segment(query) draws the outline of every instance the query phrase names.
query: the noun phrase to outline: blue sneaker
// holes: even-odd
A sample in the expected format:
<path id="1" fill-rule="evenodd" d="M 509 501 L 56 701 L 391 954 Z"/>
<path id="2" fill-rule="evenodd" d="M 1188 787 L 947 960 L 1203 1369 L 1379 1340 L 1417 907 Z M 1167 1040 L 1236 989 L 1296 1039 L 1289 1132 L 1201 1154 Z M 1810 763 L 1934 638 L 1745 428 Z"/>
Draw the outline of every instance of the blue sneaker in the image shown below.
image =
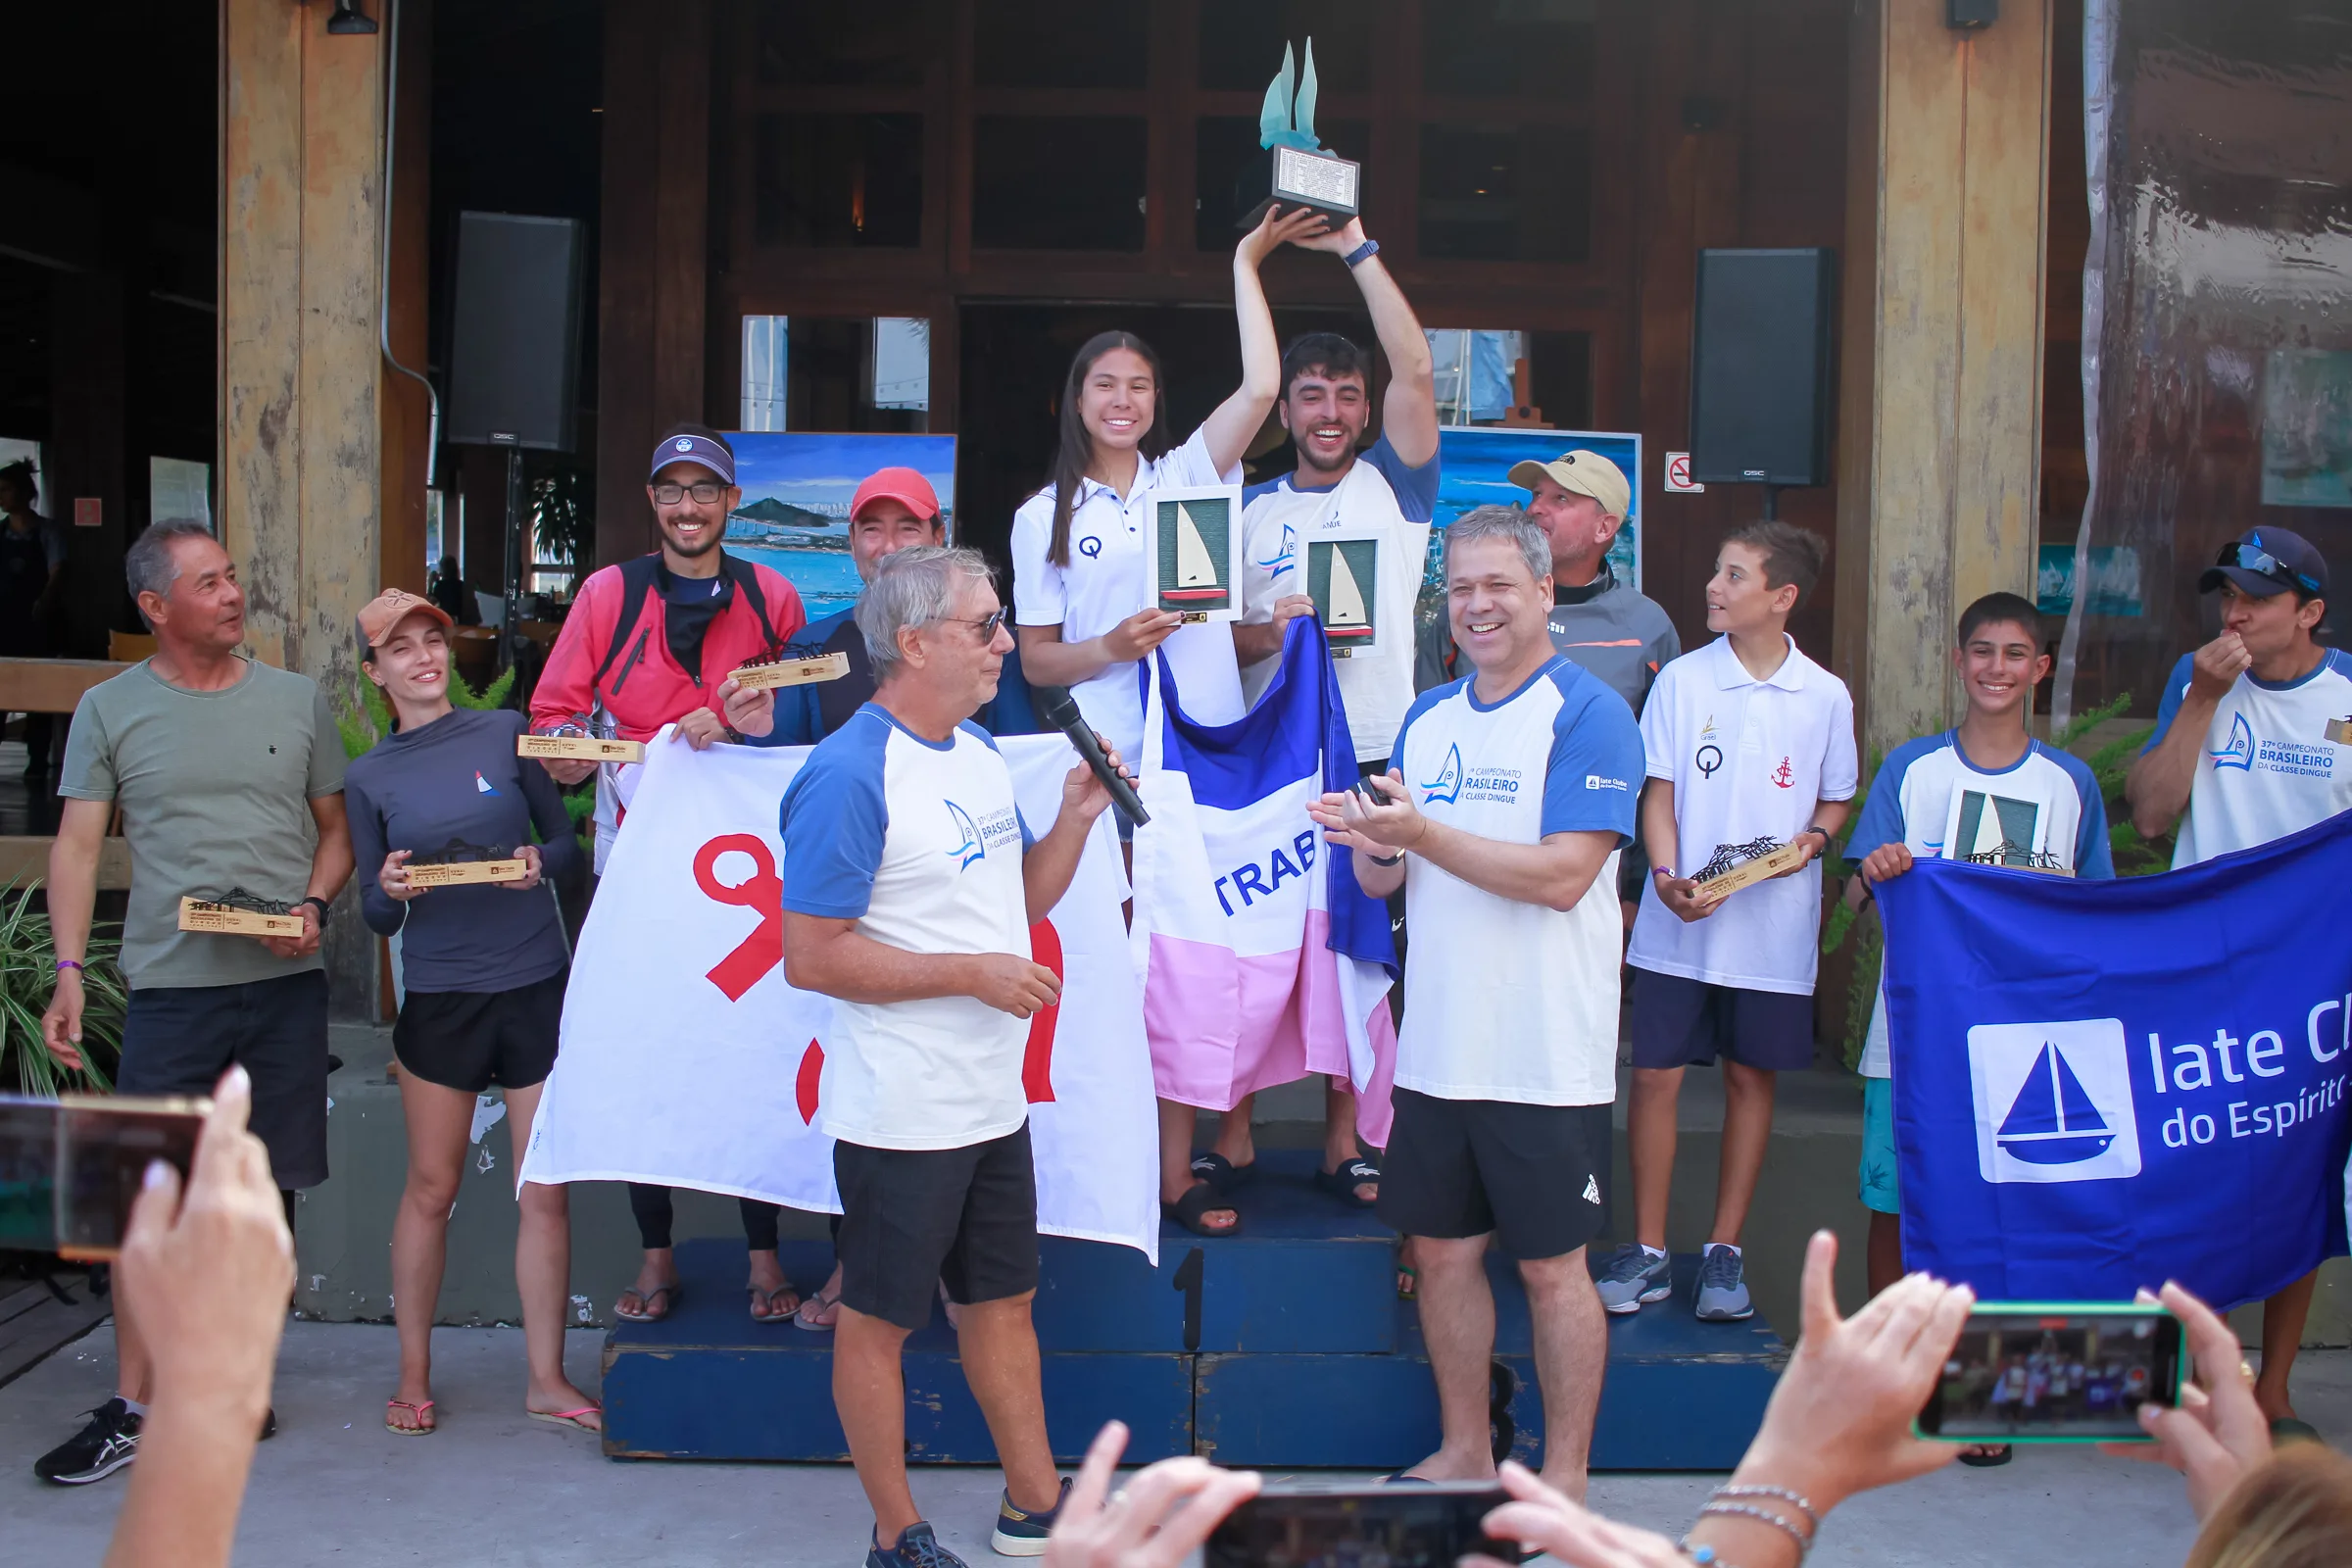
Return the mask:
<path id="1" fill-rule="evenodd" d="M 925 1521 L 906 1527 L 893 1546 L 886 1550 L 877 1544 L 870 1547 L 865 1562 L 865 1568 L 967 1568 L 961 1559 L 937 1543 L 932 1526 Z"/>
<path id="2" fill-rule="evenodd" d="M 1696 1315 L 1702 1321 L 1735 1321 L 1746 1319 L 1754 1313 L 1749 1293 L 1742 1280 L 1742 1258 L 1740 1252 L 1728 1246 L 1716 1244 L 1706 1248 L 1702 1256 L 1695 1301 Z"/>
<path id="3" fill-rule="evenodd" d="M 1022 1557 L 1043 1555 L 1047 1548 L 1048 1539 L 1072 1487 L 1072 1480 L 1064 1478 L 1055 1503 L 1051 1509 L 1039 1512 L 1025 1512 L 1014 1505 L 1007 1491 L 1001 1498 L 1000 1511 L 991 1542 L 992 1548 L 1000 1555 Z"/>
<path id="4" fill-rule="evenodd" d="M 1652 1255 L 1638 1244 L 1628 1243 L 1609 1256 L 1594 1286 L 1606 1312 L 1619 1315 L 1637 1312 L 1642 1304 L 1666 1298 L 1671 1293 L 1669 1255 Z"/>

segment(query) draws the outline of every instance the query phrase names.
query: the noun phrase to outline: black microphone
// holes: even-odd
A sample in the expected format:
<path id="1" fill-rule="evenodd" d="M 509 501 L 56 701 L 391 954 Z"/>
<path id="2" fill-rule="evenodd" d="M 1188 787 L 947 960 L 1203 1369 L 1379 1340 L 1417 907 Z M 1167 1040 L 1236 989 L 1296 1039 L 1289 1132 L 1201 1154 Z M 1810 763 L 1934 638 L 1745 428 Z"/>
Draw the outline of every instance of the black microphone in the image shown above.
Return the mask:
<path id="1" fill-rule="evenodd" d="M 1111 765 L 1101 743 L 1066 687 L 1040 685 L 1031 688 L 1036 710 L 1041 718 L 1066 736 L 1095 774 L 1107 789 L 1117 809 L 1134 825 L 1140 827 L 1151 820 L 1132 784 Z"/>

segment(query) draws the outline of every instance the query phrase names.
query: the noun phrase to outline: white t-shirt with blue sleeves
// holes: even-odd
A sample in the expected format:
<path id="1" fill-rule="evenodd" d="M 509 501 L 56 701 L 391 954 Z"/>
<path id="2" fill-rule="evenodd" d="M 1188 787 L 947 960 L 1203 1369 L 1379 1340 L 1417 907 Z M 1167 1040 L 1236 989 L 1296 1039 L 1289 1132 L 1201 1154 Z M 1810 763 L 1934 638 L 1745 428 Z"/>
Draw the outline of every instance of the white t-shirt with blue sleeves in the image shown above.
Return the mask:
<path id="1" fill-rule="evenodd" d="M 809 916 L 856 920 L 858 934 L 903 951 L 928 955 L 1031 954 L 1022 862 L 1031 838 L 1018 810 L 1010 773 L 987 733 L 966 722 L 946 742 L 931 742 L 909 731 L 880 706 L 869 702 L 816 748 L 785 793 L 781 813 L 783 908 Z M 880 1004 L 840 1001 L 819 1086 L 820 1128 L 829 1137 L 865 1147 L 899 1150 L 959 1149 L 1014 1133 L 1028 1116 L 1021 1073 L 1029 1024 L 966 996 Z"/>
<path id="2" fill-rule="evenodd" d="M 2295 681 L 2273 685 L 2243 671 L 2219 703 L 2202 745 L 2187 808 L 2179 827 L 2174 867 L 2182 867 L 2287 836 L 2352 808 L 2352 747 L 2330 738 L 2330 723 L 2352 718 L 2352 657 L 2330 648 L 2313 670 Z M 2164 740 L 2181 706 L 2193 675 L 2193 656 L 2183 655 L 2167 681 L 2148 750 Z"/>
<path id="3" fill-rule="evenodd" d="M 1622 931 L 1613 850 L 1581 901 L 1565 912 L 1490 894 L 1415 855 L 1406 857 L 1407 922 L 1411 933 L 1396 1085 L 1436 1098 L 1557 1105 L 1606 1104 L 1615 1099 Z M 1471 675 L 1422 694 L 1406 713 L 1393 760 L 1419 809 L 1434 820 L 1484 838 L 1529 846 L 1559 832 L 1599 831 L 1614 834 L 1619 851 L 1632 840 L 1644 760 L 1640 732 L 1624 701 L 1600 680 L 1556 655 L 1515 692 L 1496 703 L 1482 703 Z"/>
<path id="4" fill-rule="evenodd" d="M 1381 647 L 1352 649 L 1335 666 L 1358 761 L 1376 761 L 1391 755 L 1398 724 L 1413 699 L 1415 605 L 1424 574 L 1441 472 L 1437 455 L 1418 466 L 1406 466 L 1383 434 L 1333 486 L 1301 486 L 1296 471 L 1245 491 L 1242 622 L 1269 622 L 1276 599 L 1306 592 L 1306 543 L 1318 536 L 1373 537 L 1377 542 L 1373 610 Z M 1253 706 L 1281 662 L 1275 655 L 1242 670 L 1245 695 Z"/>
<path id="5" fill-rule="evenodd" d="M 1852 866 L 1886 844 L 1903 843 L 1916 858 L 1957 858 L 1997 854 L 2010 863 L 2027 863 L 2028 856 L 2048 856 L 2082 879 L 2114 876 L 2105 805 L 2092 770 L 2080 759 L 2032 739 L 2020 760 L 2002 768 L 1980 767 L 1967 757 L 1954 730 L 1904 742 L 1888 756 L 1877 774 L 1848 840 L 1843 858 Z M 1876 999 L 1859 1070 L 1865 1078 L 1890 1076 L 1886 1005 L 1883 986 Z"/>

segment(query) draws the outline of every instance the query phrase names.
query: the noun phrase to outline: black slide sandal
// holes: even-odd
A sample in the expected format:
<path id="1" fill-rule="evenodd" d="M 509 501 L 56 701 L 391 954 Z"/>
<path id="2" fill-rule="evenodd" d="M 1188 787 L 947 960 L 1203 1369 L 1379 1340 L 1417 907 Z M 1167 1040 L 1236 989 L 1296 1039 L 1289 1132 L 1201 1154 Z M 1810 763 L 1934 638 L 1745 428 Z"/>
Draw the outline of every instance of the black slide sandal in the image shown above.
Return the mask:
<path id="1" fill-rule="evenodd" d="M 1380 1170 L 1371 1160 L 1360 1156 L 1342 1163 L 1338 1170 L 1326 1172 L 1318 1167 L 1313 1176 L 1313 1185 L 1351 1208 L 1368 1209 L 1375 1207 L 1378 1199 L 1367 1200 L 1357 1197 L 1355 1188 L 1365 1185 L 1377 1185 L 1381 1178 Z"/>
<path id="2" fill-rule="evenodd" d="M 1213 1239 L 1230 1237 L 1239 1233 L 1242 1227 L 1238 1209 L 1233 1224 L 1223 1228 L 1212 1227 L 1203 1222 L 1201 1215 L 1211 1209 L 1232 1206 L 1220 1200 L 1220 1195 L 1203 1181 L 1188 1189 L 1180 1199 L 1172 1202 L 1163 1200 L 1161 1204 L 1163 1215 L 1175 1219 L 1186 1230 L 1197 1235 Z"/>
<path id="3" fill-rule="evenodd" d="M 1220 1195 L 1237 1190 L 1250 1184 L 1255 1176 L 1255 1160 L 1237 1165 L 1215 1150 L 1194 1155 L 1190 1165 L 1191 1173 L 1197 1181 L 1205 1182 L 1211 1191 Z"/>

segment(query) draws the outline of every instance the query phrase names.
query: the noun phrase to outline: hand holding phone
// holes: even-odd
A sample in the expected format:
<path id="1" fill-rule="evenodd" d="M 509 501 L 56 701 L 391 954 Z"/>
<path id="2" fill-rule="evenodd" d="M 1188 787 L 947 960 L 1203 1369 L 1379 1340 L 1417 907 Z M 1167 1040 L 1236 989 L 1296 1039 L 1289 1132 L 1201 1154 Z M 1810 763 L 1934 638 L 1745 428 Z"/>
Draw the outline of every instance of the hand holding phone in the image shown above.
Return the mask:
<path id="1" fill-rule="evenodd" d="M 1515 1548 L 1487 1535 L 1485 1520 L 1511 1499 L 1496 1482 L 1419 1485 L 1281 1483 L 1264 1486 L 1255 1497 L 1242 1503 L 1210 1534 L 1203 1552 L 1203 1568 L 1265 1568 L 1275 1562 L 1308 1568 L 1323 1564 L 1385 1560 L 1397 1565 L 1426 1564 L 1446 1568 L 1468 1555 L 1515 1563 Z"/>
<path id="2" fill-rule="evenodd" d="M 112 1259 L 120 1250 L 148 1166 L 159 1158 L 185 1177 L 192 1165 L 198 1137 L 212 1103 L 206 1100 L 70 1095 L 54 1101 L 0 1095 L 0 1247 L 54 1253 L 71 1260 Z"/>
<path id="3" fill-rule="evenodd" d="M 2181 1342 L 2180 1319 L 2155 1299 L 2132 1302 L 1983 1302 L 1970 1314 L 1915 1425 L 1920 1436 L 1949 1442 L 2030 1443 L 2152 1442 L 2137 1414 L 2143 1404 L 2178 1404 Z"/>
<path id="4" fill-rule="evenodd" d="M 2154 1442 L 2102 1444 L 2102 1449 L 2127 1457 L 2165 1464 L 2183 1474 L 2192 1509 L 2202 1522 L 2243 1474 L 2269 1461 L 2274 1450 L 2267 1418 L 2255 1398 L 2235 1334 L 2218 1314 L 2178 1284 L 2166 1284 L 2158 1298 L 2178 1318 L 2184 1347 L 2193 1363 L 2194 1388 L 2179 1394 L 2177 1404 L 2143 1416 L 2141 1424 Z"/>

